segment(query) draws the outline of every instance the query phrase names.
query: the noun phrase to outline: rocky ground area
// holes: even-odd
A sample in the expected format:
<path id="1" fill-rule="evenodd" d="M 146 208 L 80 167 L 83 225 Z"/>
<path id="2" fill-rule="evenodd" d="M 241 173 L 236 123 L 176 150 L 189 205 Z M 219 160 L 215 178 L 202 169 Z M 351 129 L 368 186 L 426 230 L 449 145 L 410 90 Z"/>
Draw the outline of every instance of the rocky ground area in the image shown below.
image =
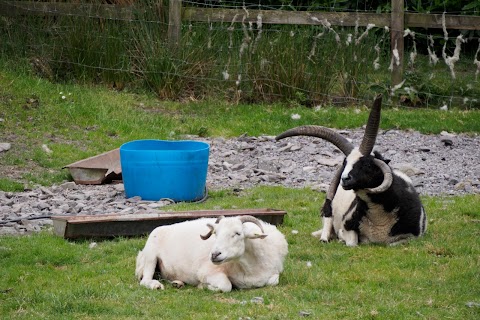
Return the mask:
<path id="1" fill-rule="evenodd" d="M 336 168 L 343 160 L 343 156 L 336 148 L 320 139 L 305 137 L 290 138 L 277 142 L 270 136 L 252 137 L 244 135 L 234 139 L 203 139 L 196 137 L 187 137 L 208 142 L 211 146 L 207 184 L 209 190 L 231 188 L 244 189 L 259 185 L 278 185 L 295 188 L 308 187 L 322 192 L 326 190 Z M 392 166 L 404 172 L 411 177 L 419 193 L 423 195 L 456 195 L 480 193 L 480 136 L 457 135 L 444 132 L 438 135 L 425 135 L 412 131 L 380 131 L 375 148 L 391 161 Z M 24 234 L 40 230 L 45 226 L 51 225 L 50 215 L 105 214 L 117 213 L 126 214 L 154 212 L 169 204 L 169 201 L 145 201 L 137 197 L 125 199 L 123 184 L 112 184 L 96 186 L 78 185 L 73 182 L 66 182 L 62 184 L 50 187 L 42 187 L 18 193 L 0 192 L 0 234 Z M 340 132 L 357 145 L 363 134 L 363 130 L 345 130 Z"/>

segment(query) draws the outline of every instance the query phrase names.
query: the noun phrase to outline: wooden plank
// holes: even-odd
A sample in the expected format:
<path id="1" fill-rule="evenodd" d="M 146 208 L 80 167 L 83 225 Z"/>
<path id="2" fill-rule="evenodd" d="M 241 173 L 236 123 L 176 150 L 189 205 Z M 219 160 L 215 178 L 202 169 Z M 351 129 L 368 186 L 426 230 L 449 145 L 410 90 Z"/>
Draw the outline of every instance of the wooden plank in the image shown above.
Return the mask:
<path id="1" fill-rule="evenodd" d="M 267 24 L 283 24 L 312 25 L 321 24 L 317 21 L 326 20 L 333 25 L 340 26 L 360 26 L 366 26 L 369 24 L 374 24 L 378 27 L 391 27 L 391 15 L 387 13 L 382 14 L 359 12 L 322 12 L 300 11 L 258 10 L 229 9 L 213 8 L 187 8 L 183 9 L 183 20 L 206 22 L 220 22 L 235 23 L 242 22 L 245 16 L 245 22 L 256 22 L 260 14 L 262 17 L 262 23 Z M 404 12 L 404 25 L 408 27 L 438 28 L 442 28 L 442 14 L 429 14 L 405 13 L 402 6 L 401 12 Z M 450 15 L 445 15 L 447 29 L 480 30 L 480 16 Z"/>
<path id="2" fill-rule="evenodd" d="M 278 24 L 301 25 L 320 25 L 322 20 L 326 20 L 333 25 L 342 26 L 366 26 L 372 23 L 379 27 L 389 26 L 390 22 L 390 14 L 380 14 L 357 12 L 323 12 L 301 11 L 260 10 L 227 9 L 215 8 L 191 8 L 184 8 L 182 16 L 183 20 L 206 22 L 217 22 L 236 23 L 244 21 L 247 22 L 256 22 L 260 14 L 263 24 Z"/>
<path id="3" fill-rule="evenodd" d="M 109 19 L 122 20 L 131 20 L 133 16 L 133 6 L 125 6 L 105 4 L 77 3 L 45 2 L 17 1 L 0 1 L 0 15 L 7 16 L 32 15 L 54 16 L 63 15 Z"/>
<path id="4" fill-rule="evenodd" d="M 428 14 L 406 13 L 405 16 L 405 25 L 409 27 L 436 28 L 442 28 L 442 14 Z M 445 20 L 447 29 L 474 30 L 480 30 L 480 16 L 451 15 L 445 14 Z"/>
<path id="5" fill-rule="evenodd" d="M 150 214 L 123 214 L 95 215 L 59 216 L 52 216 L 55 234 L 63 237 L 67 239 L 86 238 L 94 238 L 124 236 L 138 236 L 147 234 L 157 227 L 163 225 L 167 225 L 184 221 L 196 219 L 203 217 L 209 217 L 247 215 L 251 215 L 271 224 L 276 225 L 282 224 L 286 212 L 282 210 L 268 209 L 263 208 L 261 209 L 214 210 L 180 211 L 182 212 L 162 212 Z"/>

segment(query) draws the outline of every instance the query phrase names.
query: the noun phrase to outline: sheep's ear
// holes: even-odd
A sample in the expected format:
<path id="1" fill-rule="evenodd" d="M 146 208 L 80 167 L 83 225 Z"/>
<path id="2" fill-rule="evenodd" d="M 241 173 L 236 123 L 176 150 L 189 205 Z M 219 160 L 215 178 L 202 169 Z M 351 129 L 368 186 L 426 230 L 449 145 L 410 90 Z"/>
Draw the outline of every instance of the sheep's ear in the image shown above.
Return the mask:
<path id="1" fill-rule="evenodd" d="M 374 157 L 383 161 L 388 164 L 390 164 L 388 163 L 392 160 L 384 158 L 378 151 L 374 151 Z"/>
<path id="2" fill-rule="evenodd" d="M 250 232 L 248 231 L 245 232 L 245 237 L 249 239 L 263 239 L 268 236 L 267 234 L 254 232 L 253 230 L 250 230 Z"/>
<path id="3" fill-rule="evenodd" d="M 255 234 L 247 237 L 250 239 L 263 239 L 267 237 L 267 234 Z"/>
<path id="4" fill-rule="evenodd" d="M 264 232 L 263 228 L 258 220 L 254 218 L 256 220 L 252 221 L 245 221 L 248 222 L 253 222 L 251 223 L 245 223 L 243 224 L 243 228 L 244 236 L 249 239 L 262 239 L 266 237 L 268 235 L 264 233 Z"/>

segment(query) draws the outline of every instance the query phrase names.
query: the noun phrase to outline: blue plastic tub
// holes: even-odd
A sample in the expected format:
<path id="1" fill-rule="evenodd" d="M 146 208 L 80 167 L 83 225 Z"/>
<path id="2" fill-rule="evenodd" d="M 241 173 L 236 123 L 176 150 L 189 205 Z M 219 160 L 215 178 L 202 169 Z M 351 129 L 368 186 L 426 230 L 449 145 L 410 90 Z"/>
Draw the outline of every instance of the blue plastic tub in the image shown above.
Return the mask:
<path id="1" fill-rule="evenodd" d="M 197 201 L 205 196 L 209 154 L 209 144 L 202 142 L 192 141 L 138 140 L 125 143 L 120 148 L 120 157 L 125 193 L 127 198 L 138 196 L 145 200 L 157 201 L 163 198 L 167 198 L 177 201 Z"/>

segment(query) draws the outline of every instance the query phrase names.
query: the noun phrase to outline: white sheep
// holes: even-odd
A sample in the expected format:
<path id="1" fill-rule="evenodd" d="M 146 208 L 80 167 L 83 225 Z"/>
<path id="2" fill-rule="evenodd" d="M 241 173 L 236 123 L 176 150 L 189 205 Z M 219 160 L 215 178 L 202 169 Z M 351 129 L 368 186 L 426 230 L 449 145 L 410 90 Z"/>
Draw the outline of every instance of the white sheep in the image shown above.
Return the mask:
<path id="1" fill-rule="evenodd" d="M 241 289 L 277 285 L 288 250 L 288 245 L 283 234 L 274 226 L 250 216 L 222 217 L 216 218 L 204 218 L 158 227 L 152 231 L 148 238 L 144 249 L 138 253 L 135 273 L 141 285 L 151 289 L 164 289 L 163 285 L 157 280 L 153 279 L 157 265 L 160 270 L 161 278 L 180 285 L 187 284 L 216 291 L 229 292 L 233 287 Z"/>

